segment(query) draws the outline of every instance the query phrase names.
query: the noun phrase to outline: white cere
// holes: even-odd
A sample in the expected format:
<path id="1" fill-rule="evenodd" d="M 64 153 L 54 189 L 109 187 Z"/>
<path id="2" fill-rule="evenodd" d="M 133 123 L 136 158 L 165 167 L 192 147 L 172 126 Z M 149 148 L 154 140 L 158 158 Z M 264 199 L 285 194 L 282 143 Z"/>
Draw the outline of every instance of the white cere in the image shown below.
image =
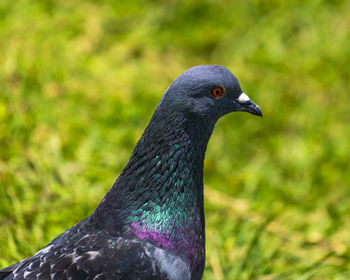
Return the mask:
<path id="1" fill-rule="evenodd" d="M 246 103 L 250 101 L 250 99 L 244 92 L 238 97 L 237 101 L 240 103 Z"/>

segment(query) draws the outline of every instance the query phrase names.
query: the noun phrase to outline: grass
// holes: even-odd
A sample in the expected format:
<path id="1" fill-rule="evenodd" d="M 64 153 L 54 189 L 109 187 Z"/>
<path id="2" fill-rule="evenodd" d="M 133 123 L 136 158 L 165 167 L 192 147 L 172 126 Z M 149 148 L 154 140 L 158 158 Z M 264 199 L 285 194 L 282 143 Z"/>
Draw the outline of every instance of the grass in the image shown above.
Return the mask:
<path id="1" fill-rule="evenodd" d="M 162 94 L 172 80 L 184 70 L 196 64 L 218 64 L 226 66 L 237 75 L 245 92 L 262 108 L 265 117 L 261 120 L 244 113 L 231 114 L 219 121 L 209 144 L 205 164 L 205 200 L 207 243 L 207 260 L 204 279 L 350 279 L 350 188 L 349 161 L 350 139 L 349 83 L 350 69 L 350 3 L 346 1 L 284 1 L 280 0 L 216 1 L 123 1 L 49 1 L 5 1 L 0 2 L 0 235 L 0 266 L 5 266 L 33 254 L 56 236 L 91 213 L 108 190 L 126 163 L 136 142 L 147 124 Z"/>

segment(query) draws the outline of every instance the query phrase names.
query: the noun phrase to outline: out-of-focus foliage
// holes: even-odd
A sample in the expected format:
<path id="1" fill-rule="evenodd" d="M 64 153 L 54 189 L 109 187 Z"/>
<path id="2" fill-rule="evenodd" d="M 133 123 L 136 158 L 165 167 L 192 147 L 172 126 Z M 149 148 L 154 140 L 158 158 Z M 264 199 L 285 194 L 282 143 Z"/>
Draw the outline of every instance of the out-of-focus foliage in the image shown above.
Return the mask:
<path id="1" fill-rule="evenodd" d="M 281 0 L 203 1 L 98 1 L 0 0 L 0 265 L 5 266 L 33 254 L 53 238 L 91 213 L 121 171 L 149 120 L 161 95 L 173 79 L 187 68 L 199 64 L 218 64 L 226 66 L 237 75 L 245 92 L 263 109 L 263 120 L 244 113 L 233 113 L 219 121 L 209 144 L 205 163 L 207 252 L 206 279 L 350 279 L 350 178 L 349 165 L 350 137 L 349 81 L 350 73 L 350 1 L 285 1 Z"/>

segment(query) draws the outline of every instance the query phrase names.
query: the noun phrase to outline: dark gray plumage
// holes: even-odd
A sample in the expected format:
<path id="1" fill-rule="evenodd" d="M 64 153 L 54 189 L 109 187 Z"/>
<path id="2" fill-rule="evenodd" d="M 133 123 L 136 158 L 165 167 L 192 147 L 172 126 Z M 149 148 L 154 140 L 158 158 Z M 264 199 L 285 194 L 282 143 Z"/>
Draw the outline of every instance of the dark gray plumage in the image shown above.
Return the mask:
<path id="1" fill-rule="evenodd" d="M 201 279 L 205 262 L 205 243 L 203 197 L 203 163 L 207 144 L 216 122 L 221 116 L 234 111 L 245 111 L 262 117 L 261 109 L 243 93 L 237 79 L 224 67 L 212 65 L 194 67 L 186 71 L 173 82 L 163 96 L 150 122 L 122 173 L 91 216 L 72 227 L 52 241 L 44 248 L 33 256 L 9 267 L 0 270 L 0 280 L 59 279 L 75 280 L 84 279 L 118 279 L 122 280 L 145 279 Z"/>

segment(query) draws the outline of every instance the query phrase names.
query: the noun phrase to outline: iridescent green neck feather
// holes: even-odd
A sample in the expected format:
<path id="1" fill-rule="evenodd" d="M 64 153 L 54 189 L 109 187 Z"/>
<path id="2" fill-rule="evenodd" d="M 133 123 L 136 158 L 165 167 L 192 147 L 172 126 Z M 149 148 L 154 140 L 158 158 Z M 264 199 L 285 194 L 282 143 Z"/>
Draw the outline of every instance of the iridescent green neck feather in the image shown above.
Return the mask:
<path id="1" fill-rule="evenodd" d="M 137 145 L 127 165 L 113 187 L 101 203 L 92 216 L 96 220 L 112 220 L 116 230 L 123 228 L 140 238 L 162 247 L 166 247 L 179 252 L 189 258 L 194 259 L 193 253 L 204 257 L 204 244 L 205 240 L 204 227 L 203 196 L 203 165 L 206 148 L 215 123 L 209 121 L 205 122 L 191 115 L 176 111 L 177 110 L 164 112 L 158 107 L 149 125 Z M 102 214 L 104 219 L 99 218 Z"/>

